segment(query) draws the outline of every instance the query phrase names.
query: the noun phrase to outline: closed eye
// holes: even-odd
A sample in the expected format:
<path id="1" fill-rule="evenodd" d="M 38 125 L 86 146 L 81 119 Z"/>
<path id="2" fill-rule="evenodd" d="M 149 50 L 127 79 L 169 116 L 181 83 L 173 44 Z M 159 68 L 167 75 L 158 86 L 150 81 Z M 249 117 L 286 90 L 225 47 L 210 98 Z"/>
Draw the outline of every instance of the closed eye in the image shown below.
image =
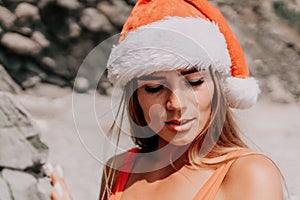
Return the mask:
<path id="1" fill-rule="evenodd" d="M 204 82 L 204 78 L 201 78 L 195 81 L 188 81 L 188 84 L 192 86 L 196 86 L 200 85 Z"/>
<path id="2" fill-rule="evenodd" d="M 153 85 L 149 86 L 151 85 L 146 85 L 144 86 L 145 90 L 146 91 L 150 93 L 154 93 L 158 92 L 164 88 L 164 86 L 159 84 L 155 85 L 157 84 Z"/>

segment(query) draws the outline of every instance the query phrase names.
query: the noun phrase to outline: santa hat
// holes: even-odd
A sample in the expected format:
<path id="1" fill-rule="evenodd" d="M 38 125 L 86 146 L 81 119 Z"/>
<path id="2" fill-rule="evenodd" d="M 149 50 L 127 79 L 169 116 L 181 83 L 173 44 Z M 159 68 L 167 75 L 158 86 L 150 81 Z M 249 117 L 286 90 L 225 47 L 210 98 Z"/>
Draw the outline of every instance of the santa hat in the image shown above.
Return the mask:
<path id="1" fill-rule="evenodd" d="M 129 81 L 133 78 L 151 74 L 158 71 L 165 71 L 182 69 L 192 67 L 196 67 L 200 69 L 206 69 L 210 67 L 221 74 L 227 100 L 232 108 L 246 108 L 250 107 L 256 103 L 257 97 L 260 92 L 257 82 L 254 78 L 249 77 L 249 73 L 243 52 L 236 38 L 219 10 L 212 5 L 206 0 L 139 0 L 133 9 L 123 28 L 118 45 L 114 46 L 107 64 L 109 78 L 114 85 L 123 87 Z"/>

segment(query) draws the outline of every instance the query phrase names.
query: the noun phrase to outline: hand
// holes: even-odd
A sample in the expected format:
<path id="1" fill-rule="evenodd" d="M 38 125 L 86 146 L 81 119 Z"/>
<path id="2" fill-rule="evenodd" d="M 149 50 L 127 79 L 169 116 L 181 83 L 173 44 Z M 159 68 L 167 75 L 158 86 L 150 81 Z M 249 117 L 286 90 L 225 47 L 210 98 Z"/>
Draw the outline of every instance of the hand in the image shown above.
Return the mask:
<path id="1" fill-rule="evenodd" d="M 72 200 L 72 198 L 67 188 L 65 181 L 63 177 L 63 170 L 61 166 L 59 165 L 57 165 L 54 169 L 53 166 L 49 163 L 47 163 L 44 167 L 46 173 L 50 178 L 53 186 L 52 188 L 51 195 L 51 199 L 54 200 Z"/>

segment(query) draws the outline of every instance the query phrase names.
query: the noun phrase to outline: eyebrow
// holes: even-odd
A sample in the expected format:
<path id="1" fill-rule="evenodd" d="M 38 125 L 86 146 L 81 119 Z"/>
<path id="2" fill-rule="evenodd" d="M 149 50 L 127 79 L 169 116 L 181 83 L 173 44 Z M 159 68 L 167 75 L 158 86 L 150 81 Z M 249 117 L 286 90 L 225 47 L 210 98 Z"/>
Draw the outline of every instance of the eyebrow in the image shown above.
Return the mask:
<path id="1" fill-rule="evenodd" d="M 148 75 L 144 75 L 146 76 L 142 76 L 137 79 L 140 80 L 162 80 L 166 78 L 163 76 L 158 76 Z M 183 75 L 191 74 L 196 72 L 200 72 L 199 71 L 197 68 L 193 67 L 193 68 L 181 71 L 180 74 Z"/>
<path id="2" fill-rule="evenodd" d="M 156 76 L 148 75 L 146 76 L 142 76 L 137 79 L 140 80 L 162 80 L 166 78 L 163 76 Z"/>
<path id="3" fill-rule="evenodd" d="M 199 70 L 197 68 L 193 67 L 193 68 L 181 71 L 181 73 L 180 71 L 181 75 L 185 75 L 197 72 L 199 72 Z"/>

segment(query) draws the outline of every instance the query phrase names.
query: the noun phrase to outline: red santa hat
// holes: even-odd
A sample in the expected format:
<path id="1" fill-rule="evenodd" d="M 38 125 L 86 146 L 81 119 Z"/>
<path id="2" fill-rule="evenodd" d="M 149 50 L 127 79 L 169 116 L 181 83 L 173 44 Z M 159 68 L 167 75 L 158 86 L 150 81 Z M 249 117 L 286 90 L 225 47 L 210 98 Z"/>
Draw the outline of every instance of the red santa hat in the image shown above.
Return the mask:
<path id="1" fill-rule="evenodd" d="M 249 73 L 243 52 L 236 38 L 219 10 L 212 5 L 206 0 L 139 0 L 134 7 L 123 28 L 118 45 L 114 46 L 107 64 L 108 72 L 108 76 L 112 83 L 117 86 L 125 86 L 132 78 L 147 75 L 159 71 L 165 71 L 182 69 L 192 67 L 196 67 L 200 69 L 206 69 L 210 67 L 221 74 L 227 100 L 232 108 L 248 108 L 255 104 L 260 91 L 257 82 L 254 78 L 249 77 Z"/>

